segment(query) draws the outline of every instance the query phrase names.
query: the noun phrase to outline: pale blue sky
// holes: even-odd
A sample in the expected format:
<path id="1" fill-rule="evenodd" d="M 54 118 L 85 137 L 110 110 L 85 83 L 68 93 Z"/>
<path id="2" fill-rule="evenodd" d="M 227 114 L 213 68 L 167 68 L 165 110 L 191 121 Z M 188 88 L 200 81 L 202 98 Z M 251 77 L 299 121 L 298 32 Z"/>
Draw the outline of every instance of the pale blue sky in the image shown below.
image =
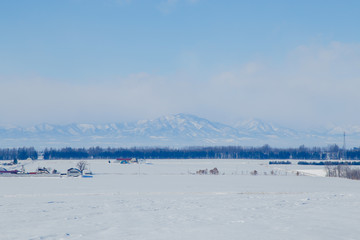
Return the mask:
<path id="1" fill-rule="evenodd" d="M 106 122 L 136 120 L 181 112 L 189 113 L 228 123 L 247 118 L 258 118 L 293 125 L 310 126 L 330 123 L 341 124 L 355 124 L 360 121 L 360 114 L 354 111 L 360 99 L 354 89 L 360 88 L 360 38 L 359 23 L 360 1 L 275 1 L 159 0 L 63 0 L 59 1 L 39 0 L 0 1 L 0 106 L 5 114 L 1 118 L 0 123 L 30 124 L 44 122 L 66 123 L 71 122 Z M 332 112 L 335 107 L 339 114 Z"/>

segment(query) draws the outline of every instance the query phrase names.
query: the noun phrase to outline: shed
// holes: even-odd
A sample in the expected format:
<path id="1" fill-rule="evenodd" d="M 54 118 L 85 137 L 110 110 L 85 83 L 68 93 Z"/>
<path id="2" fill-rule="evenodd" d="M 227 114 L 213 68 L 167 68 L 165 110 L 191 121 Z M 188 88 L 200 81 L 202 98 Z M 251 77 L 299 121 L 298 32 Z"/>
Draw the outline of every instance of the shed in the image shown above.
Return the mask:
<path id="1" fill-rule="evenodd" d="M 118 158 L 115 160 L 119 163 L 124 164 L 134 163 L 138 162 L 136 158 Z"/>
<path id="2" fill-rule="evenodd" d="M 76 177 L 81 176 L 81 171 L 79 169 L 75 168 L 71 168 L 67 170 L 67 175 L 72 177 Z"/>

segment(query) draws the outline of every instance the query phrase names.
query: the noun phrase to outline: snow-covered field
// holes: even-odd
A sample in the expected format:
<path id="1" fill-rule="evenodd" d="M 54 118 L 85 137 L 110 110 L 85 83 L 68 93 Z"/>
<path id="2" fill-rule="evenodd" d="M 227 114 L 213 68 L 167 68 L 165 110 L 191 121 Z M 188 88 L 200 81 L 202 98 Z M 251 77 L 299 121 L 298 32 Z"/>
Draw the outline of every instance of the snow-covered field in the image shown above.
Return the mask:
<path id="1" fill-rule="evenodd" d="M 320 177 L 323 173 L 323 166 L 268 165 L 268 161 L 248 160 L 148 160 L 146 164 L 121 165 L 117 163 L 110 163 L 106 160 L 88 160 L 91 171 L 95 174 L 93 178 L 0 177 L 0 239 L 148 239 L 158 240 L 163 239 L 277 239 L 360 239 L 360 182 L 346 179 Z M 33 171 L 39 167 L 49 167 L 64 172 L 69 168 L 76 166 L 77 160 L 32 161 L 24 162 L 25 171 Z M 199 169 L 211 169 L 215 167 L 219 169 L 221 175 L 193 175 Z M 255 169 L 259 173 L 256 177 L 249 173 Z M 300 176 L 296 176 L 297 171 L 301 172 Z M 276 175 L 271 174 L 272 169 Z"/>

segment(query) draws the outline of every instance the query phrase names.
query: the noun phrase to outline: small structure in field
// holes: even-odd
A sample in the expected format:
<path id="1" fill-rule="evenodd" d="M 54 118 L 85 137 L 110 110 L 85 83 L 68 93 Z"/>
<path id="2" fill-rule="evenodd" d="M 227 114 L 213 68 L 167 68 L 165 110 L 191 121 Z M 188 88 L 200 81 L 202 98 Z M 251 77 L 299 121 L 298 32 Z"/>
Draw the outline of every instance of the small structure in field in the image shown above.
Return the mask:
<path id="1" fill-rule="evenodd" d="M 207 175 L 208 173 L 208 169 L 201 170 L 201 169 L 197 171 L 196 170 L 196 174 L 201 175 Z"/>
<path id="2" fill-rule="evenodd" d="M 219 175 L 219 172 L 217 168 L 215 166 L 215 168 L 210 170 L 210 174 L 215 175 Z"/>
<path id="3" fill-rule="evenodd" d="M 203 169 L 201 169 L 197 171 L 196 170 L 196 174 L 201 175 L 209 175 L 207 174 L 214 175 L 219 175 L 219 171 L 215 166 L 215 168 L 210 170 L 206 169 L 201 170 Z"/>
<path id="4" fill-rule="evenodd" d="M 41 168 L 39 167 L 37 170 L 37 174 L 50 174 L 50 171 L 46 168 L 45 167 Z"/>
<path id="5" fill-rule="evenodd" d="M 123 164 L 138 163 L 138 160 L 135 158 L 117 158 L 116 161 L 118 163 Z"/>
<path id="6" fill-rule="evenodd" d="M 0 167 L 0 174 L 16 174 L 20 171 L 16 170 L 7 170 L 4 168 Z"/>
<path id="7" fill-rule="evenodd" d="M 82 177 L 85 178 L 92 178 L 93 177 L 93 173 L 90 171 L 84 171 Z"/>
<path id="8" fill-rule="evenodd" d="M 72 177 L 76 177 L 81 176 L 81 171 L 79 169 L 73 168 L 71 168 L 67 170 L 67 175 Z"/>

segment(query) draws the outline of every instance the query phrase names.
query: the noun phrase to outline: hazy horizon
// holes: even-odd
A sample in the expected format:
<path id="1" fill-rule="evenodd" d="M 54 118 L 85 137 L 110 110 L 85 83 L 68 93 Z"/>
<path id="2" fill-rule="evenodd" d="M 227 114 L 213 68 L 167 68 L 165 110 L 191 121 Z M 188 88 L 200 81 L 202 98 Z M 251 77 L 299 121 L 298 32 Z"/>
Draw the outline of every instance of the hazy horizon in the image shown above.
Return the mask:
<path id="1" fill-rule="evenodd" d="M 297 129 L 318 128 L 328 125 L 358 125 L 360 117 L 357 107 L 360 100 L 360 33 L 356 30 L 360 17 L 358 13 L 360 1 L 316 1 L 289 2 L 285 1 L 233 1 L 221 2 L 206 0 L 162 0 L 148 1 L 126 0 L 65 0 L 60 2 L 40 0 L 30 1 L 17 0 L 0 2 L 0 90 L 1 125 L 10 124 L 28 126 L 42 123 L 63 124 L 78 122 L 102 123 L 113 122 L 126 122 L 144 119 L 152 119 L 171 114 L 188 113 L 214 121 L 229 124 L 246 119 L 259 119 Z"/>

